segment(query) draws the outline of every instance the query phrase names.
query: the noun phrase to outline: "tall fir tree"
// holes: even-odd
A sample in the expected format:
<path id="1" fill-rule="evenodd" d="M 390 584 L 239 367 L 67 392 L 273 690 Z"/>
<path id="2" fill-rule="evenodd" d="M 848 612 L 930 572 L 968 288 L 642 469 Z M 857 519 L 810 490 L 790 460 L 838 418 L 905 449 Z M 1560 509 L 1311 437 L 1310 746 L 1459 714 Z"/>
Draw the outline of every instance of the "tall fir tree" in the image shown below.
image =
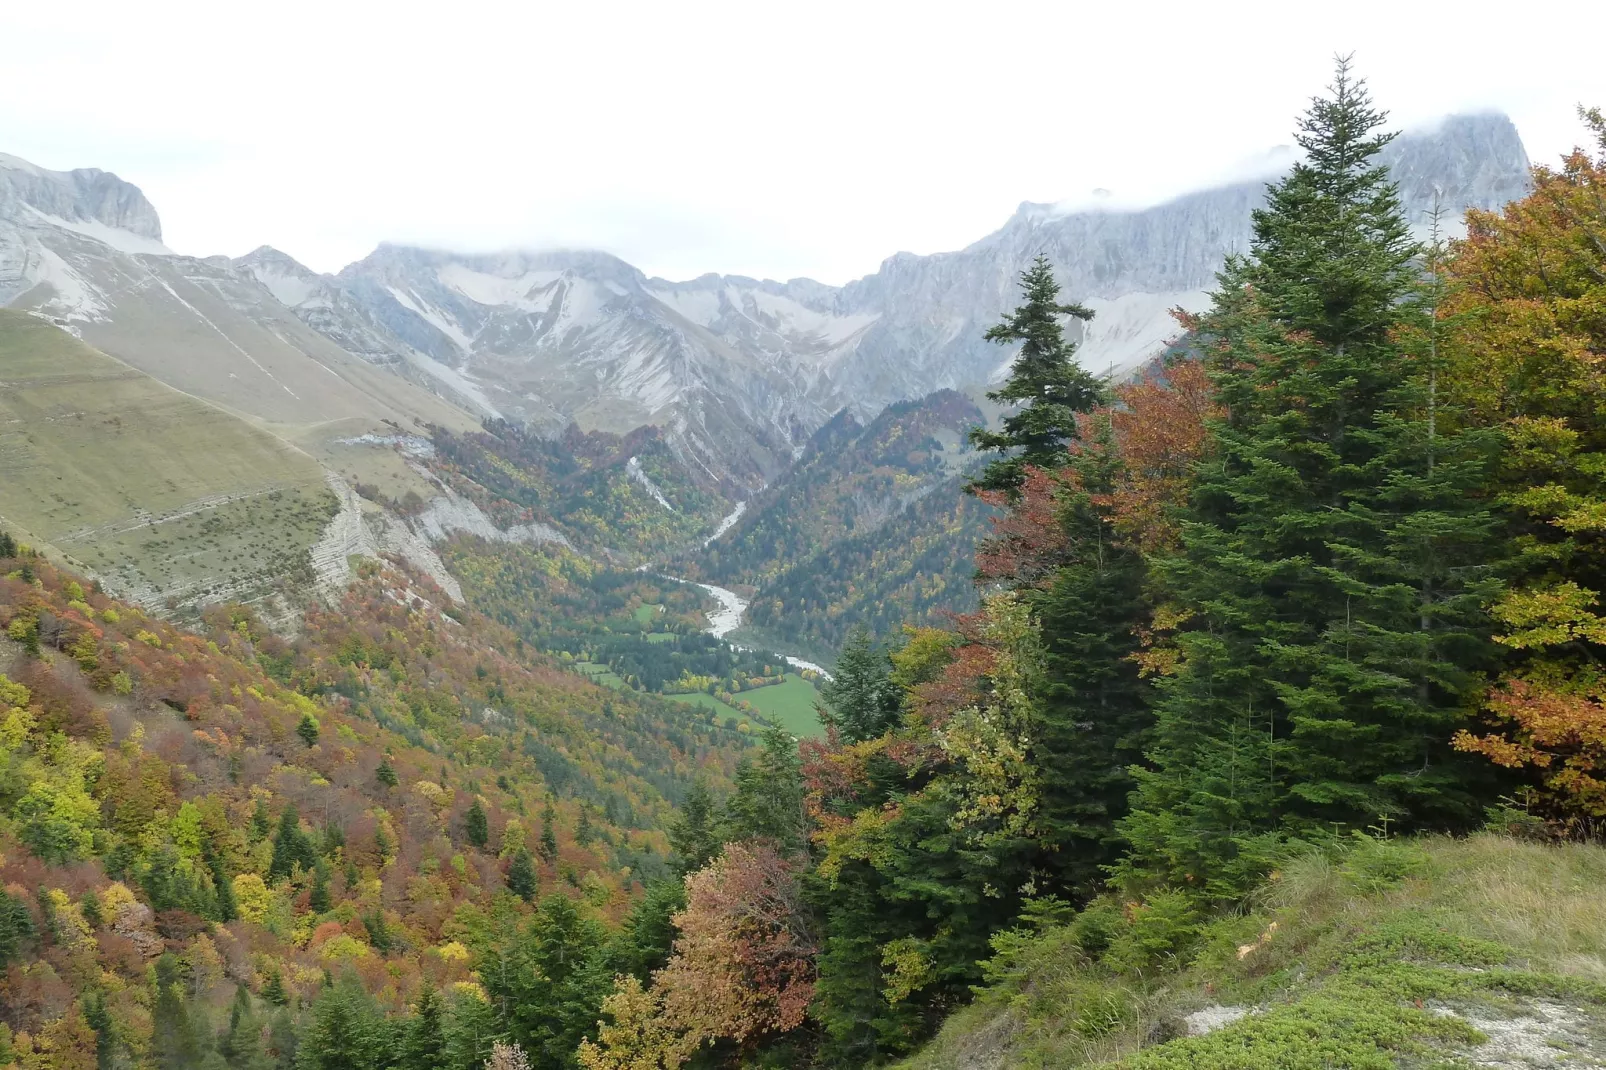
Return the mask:
<path id="1" fill-rule="evenodd" d="M 987 340 L 1007 345 L 1019 342 L 1021 347 L 1003 387 L 988 394 L 990 400 L 1018 406 L 1004 418 L 998 431 L 979 428 L 971 432 L 971 441 L 980 449 L 1001 452 L 1003 457 L 990 463 L 968 489 L 1014 493 L 1022 482 L 1028 465 L 1052 470 L 1066 463 L 1069 444 L 1078 438 L 1077 414 L 1091 411 L 1105 399 L 1105 391 L 1099 380 L 1082 369 L 1075 359 L 1075 345 L 1066 340 L 1061 316 L 1089 321 L 1094 313 L 1080 305 L 1060 303 L 1060 290 L 1047 257 L 1039 255 L 1021 277 L 1023 303 L 985 334 Z"/>
<path id="2" fill-rule="evenodd" d="M 705 780 L 697 777 L 669 827 L 669 840 L 674 853 L 670 863 L 678 877 L 700 870 L 718 853 L 720 843 L 715 827 L 717 816 L 713 798 Z"/>
<path id="3" fill-rule="evenodd" d="M 1039 864 L 1046 877 L 1045 890 L 1080 900 L 1091 897 L 1122 846 L 1116 823 L 1125 816 L 1133 783 L 1128 769 L 1141 758 L 1153 717 L 1150 691 L 1134 659 L 1151 604 L 1146 594 L 1147 564 L 1137 549 L 1117 537 L 1108 504 L 1121 466 L 1107 419 L 1096 421 L 1096 440 L 1074 455 L 1055 491 L 1060 563 L 1044 584 L 1020 591 L 1038 621 L 1044 650 L 1031 759 L 1040 772 L 1036 839 L 1045 852 Z"/>
<path id="4" fill-rule="evenodd" d="M 860 625 L 851 630 L 835 665 L 834 676 L 820 687 L 819 715 L 823 723 L 836 730 L 842 742 L 851 744 L 878 737 L 898 723 L 902 712 L 902 694 L 891 681 L 891 666 L 884 652 L 875 647 L 866 628 Z"/>
<path id="5" fill-rule="evenodd" d="M 483 849 L 489 843 L 489 825 L 486 813 L 477 795 L 473 800 L 464 818 L 464 833 L 467 840 L 472 846 Z"/>
<path id="6" fill-rule="evenodd" d="M 293 803 L 287 803 L 282 813 L 271 859 L 268 877 L 273 881 L 291 876 L 297 865 L 304 872 L 313 869 L 317 861 L 317 853 L 309 836 L 301 829 L 297 809 Z"/>
<path id="7" fill-rule="evenodd" d="M 448 1064 L 444 1002 L 433 986 L 426 982 L 407 1021 L 400 1051 L 399 1070 L 436 1070 Z"/>
<path id="8" fill-rule="evenodd" d="M 532 856 L 527 848 L 519 847 L 510 860 L 506 878 L 508 890 L 526 902 L 530 902 L 538 889 L 538 880 Z"/>
<path id="9" fill-rule="evenodd" d="M 759 754 L 742 759 L 736 774 L 736 790 L 727 801 L 720 829 L 720 839 L 724 842 L 759 840 L 770 842 L 783 853 L 799 850 L 804 846 L 805 830 L 801 766 L 795 740 L 780 727 L 772 725 L 764 731 Z"/>
<path id="10" fill-rule="evenodd" d="M 1122 825 L 1133 849 L 1120 868 L 1126 878 L 1180 881 L 1216 897 L 1234 897 L 1267 870 L 1284 840 L 1389 820 L 1404 828 L 1454 826 L 1474 818 L 1476 807 L 1448 744 L 1490 650 L 1482 605 L 1490 598 L 1493 525 L 1484 492 L 1490 440 L 1458 430 L 1427 402 L 1432 360 L 1410 339 L 1422 323 L 1421 263 L 1392 180 L 1376 158 L 1391 136 L 1377 133 L 1385 118 L 1341 59 L 1330 95 L 1314 101 L 1297 134 L 1305 155 L 1256 213 L 1250 256 L 1228 260 L 1211 311 L 1197 324 L 1224 416 L 1212 426 L 1214 452 L 1199 469 L 1182 529 L 1182 549 L 1161 564 L 1167 593 L 1189 620 L 1179 636 L 1180 671 L 1162 683 L 1150 769 L 1140 772 L 1134 812 Z"/>

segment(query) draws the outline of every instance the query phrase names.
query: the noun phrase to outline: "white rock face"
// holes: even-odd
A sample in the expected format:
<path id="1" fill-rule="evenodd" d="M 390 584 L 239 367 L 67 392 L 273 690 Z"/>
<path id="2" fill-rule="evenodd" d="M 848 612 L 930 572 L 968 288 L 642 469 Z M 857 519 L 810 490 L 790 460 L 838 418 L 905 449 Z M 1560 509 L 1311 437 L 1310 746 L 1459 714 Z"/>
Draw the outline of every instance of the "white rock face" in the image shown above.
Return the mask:
<path id="1" fill-rule="evenodd" d="M 0 155 L 0 301 L 49 314 L 100 347 L 146 369 L 194 351 L 187 389 L 274 422 L 301 422 L 308 407 L 351 407 L 313 382 L 350 355 L 398 373 L 482 416 L 501 417 L 556 431 L 571 421 L 618 432 L 657 423 L 685 464 L 754 491 L 786 466 L 813 431 L 844 406 L 865 420 L 892 402 L 995 382 L 1006 373 L 1013 354 L 981 337 L 1017 300 L 1017 275 L 1039 254 L 1050 257 L 1068 298 L 1096 311 L 1082 336 L 1081 360 L 1093 371 L 1121 374 L 1153 355 L 1176 333 L 1170 308 L 1201 309 L 1226 254 L 1249 248 L 1251 212 L 1263 198 L 1263 180 L 1236 182 L 1140 210 L 1065 210 L 1026 203 L 997 231 L 958 251 L 926 256 L 897 253 L 875 273 L 838 288 L 799 278 L 785 283 L 711 274 L 682 283 L 651 278 L 607 253 L 563 251 L 462 255 L 385 244 L 334 276 L 320 275 L 266 246 L 236 261 L 164 255 L 156 213 L 135 187 L 101 171 L 52 172 Z M 1525 191 L 1528 162 L 1516 130 L 1502 115 L 1459 116 L 1400 138 L 1386 150 L 1406 206 L 1419 225 L 1436 199 L 1452 221 L 1468 206 L 1495 208 Z"/>

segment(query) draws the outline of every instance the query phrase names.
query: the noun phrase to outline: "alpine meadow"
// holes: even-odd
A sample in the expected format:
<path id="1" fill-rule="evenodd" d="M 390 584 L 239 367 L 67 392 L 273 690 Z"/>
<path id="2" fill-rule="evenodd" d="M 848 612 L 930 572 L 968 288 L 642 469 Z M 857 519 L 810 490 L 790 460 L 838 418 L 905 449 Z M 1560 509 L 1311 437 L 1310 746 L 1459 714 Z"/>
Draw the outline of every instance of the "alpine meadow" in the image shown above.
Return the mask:
<path id="1" fill-rule="evenodd" d="M 0 154 L 0 1070 L 860 1070 L 865 1067 L 1252 1070 L 1606 1067 L 1606 114 L 1580 105 L 1581 148 L 1534 166 L 1504 115 L 1460 115 L 1400 132 L 1347 55 L 1301 115 L 1278 169 L 1138 208 L 1025 204 L 1000 230 L 954 253 L 897 255 L 846 286 L 711 274 L 675 283 L 585 249 L 463 254 L 390 243 L 332 275 L 264 246 L 243 257 L 179 255 L 142 191 L 103 170 L 55 171 Z"/>

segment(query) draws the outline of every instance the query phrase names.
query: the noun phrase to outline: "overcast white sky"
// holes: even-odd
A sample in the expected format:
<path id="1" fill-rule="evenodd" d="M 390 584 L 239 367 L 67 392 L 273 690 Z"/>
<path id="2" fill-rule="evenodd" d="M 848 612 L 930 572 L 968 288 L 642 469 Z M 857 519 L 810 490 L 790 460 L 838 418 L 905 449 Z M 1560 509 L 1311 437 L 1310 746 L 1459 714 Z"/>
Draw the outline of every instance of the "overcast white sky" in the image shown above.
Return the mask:
<path id="1" fill-rule="evenodd" d="M 1472 2 L 1003 2 L 650 2 L 439 0 L 429 2 L 78 0 L 70 4 L 0 2 L 0 149 L 50 168 L 103 167 L 141 186 L 160 212 L 168 245 L 184 253 L 239 255 L 265 242 L 330 272 L 388 240 L 470 250 L 559 245 L 608 249 L 650 273 L 680 279 L 711 271 L 840 282 L 870 272 L 891 252 L 956 249 L 997 228 L 1022 200 L 1075 200 L 1102 186 L 1127 201 L 1147 201 L 1199 186 L 1288 139 L 1293 117 L 1328 78 L 1333 53 L 1349 51 L 1399 125 L 1418 124 L 1454 110 L 1497 108 L 1513 116 L 1534 159 L 1551 160 L 1583 136 L 1573 111 L 1578 102 L 1606 105 L 1606 1 L 1556 0 L 1540 5 Z"/>

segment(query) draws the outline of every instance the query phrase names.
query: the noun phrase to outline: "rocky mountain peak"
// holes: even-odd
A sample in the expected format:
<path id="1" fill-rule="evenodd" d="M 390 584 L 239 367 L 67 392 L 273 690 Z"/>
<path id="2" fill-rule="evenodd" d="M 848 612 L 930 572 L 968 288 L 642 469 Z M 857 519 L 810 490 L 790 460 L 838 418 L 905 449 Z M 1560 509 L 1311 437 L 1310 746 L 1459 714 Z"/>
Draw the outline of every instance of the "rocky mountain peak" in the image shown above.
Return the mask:
<path id="1" fill-rule="evenodd" d="M 159 244 L 162 235 L 158 214 L 139 188 L 109 172 L 91 168 L 60 172 L 39 167 L 17 157 L 0 154 L 0 218 L 16 219 L 25 216 L 28 209 L 67 223 L 100 224 Z"/>

